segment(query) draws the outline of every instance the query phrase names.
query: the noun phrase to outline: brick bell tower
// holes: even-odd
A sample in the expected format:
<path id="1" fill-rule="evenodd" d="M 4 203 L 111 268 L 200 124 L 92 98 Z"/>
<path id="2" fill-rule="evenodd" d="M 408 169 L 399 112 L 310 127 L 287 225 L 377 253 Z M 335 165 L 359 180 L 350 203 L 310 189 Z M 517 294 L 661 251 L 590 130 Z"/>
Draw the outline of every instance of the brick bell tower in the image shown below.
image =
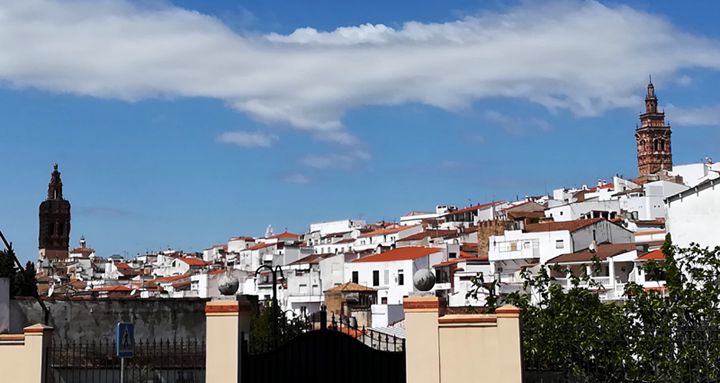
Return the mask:
<path id="1" fill-rule="evenodd" d="M 62 183 L 57 163 L 55 164 L 48 187 L 48 192 L 47 199 L 40 204 L 39 209 L 39 255 L 41 261 L 47 260 L 51 261 L 64 260 L 68 258 L 69 254 L 70 222 L 71 217 L 70 212 L 71 207 L 70 202 L 63 198 Z"/>
<path id="2" fill-rule="evenodd" d="M 664 112 L 658 112 L 658 101 L 653 84 L 650 78 L 645 99 L 645 113 L 640 115 L 640 126 L 636 128 L 635 136 L 637 145 L 638 179 L 647 179 L 651 175 L 672 170 L 671 126 L 665 124 L 665 116 Z"/>

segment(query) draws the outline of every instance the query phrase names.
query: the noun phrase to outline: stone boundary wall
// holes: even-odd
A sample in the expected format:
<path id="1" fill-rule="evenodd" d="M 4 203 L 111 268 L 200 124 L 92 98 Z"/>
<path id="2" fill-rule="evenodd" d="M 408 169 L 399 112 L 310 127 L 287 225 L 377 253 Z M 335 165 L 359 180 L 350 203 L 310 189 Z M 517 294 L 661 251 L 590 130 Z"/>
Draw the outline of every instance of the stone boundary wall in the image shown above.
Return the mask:
<path id="1" fill-rule="evenodd" d="M 49 299 L 44 301 L 50 311 L 49 326 L 54 327 L 54 336 L 70 341 L 109 339 L 114 339 L 116 322 L 121 321 L 134 322 L 136 339 L 184 338 L 205 339 L 205 304 L 207 299 L 192 298 L 176 299 L 167 299 L 83 299 L 61 300 Z M 43 313 L 38 303 L 32 298 L 19 298 L 10 300 L 10 333 L 21 333 L 24 327 L 43 321 Z"/>

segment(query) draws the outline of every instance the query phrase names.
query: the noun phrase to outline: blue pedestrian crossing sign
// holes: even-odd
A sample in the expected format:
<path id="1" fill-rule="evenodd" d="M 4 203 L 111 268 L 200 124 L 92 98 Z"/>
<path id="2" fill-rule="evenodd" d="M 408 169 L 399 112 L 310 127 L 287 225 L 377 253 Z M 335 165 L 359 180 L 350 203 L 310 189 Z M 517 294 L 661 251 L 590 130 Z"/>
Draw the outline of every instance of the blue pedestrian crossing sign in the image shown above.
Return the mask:
<path id="1" fill-rule="evenodd" d="M 134 353 L 134 324 L 128 323 L 118 322 L 116 329 L 116 351 L 117 357 L 122 358 L 129 358 L 133 357 Z"/>

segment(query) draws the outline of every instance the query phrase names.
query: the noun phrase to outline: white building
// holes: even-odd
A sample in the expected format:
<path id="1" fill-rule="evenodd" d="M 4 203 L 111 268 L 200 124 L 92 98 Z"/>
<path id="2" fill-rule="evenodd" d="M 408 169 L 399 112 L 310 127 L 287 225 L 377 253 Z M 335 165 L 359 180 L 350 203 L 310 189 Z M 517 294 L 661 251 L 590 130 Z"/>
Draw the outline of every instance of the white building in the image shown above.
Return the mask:
<path id="1" fill-rule="evenodd" d="M 524 229 L 512 230 L 505 230 L 504 235 L 490 236 L 489 241 L 489 261 L 494 263 L 496 276 L 501 283 L 505 282 L 514 284 L 522 282 L 517 274 L 522 268 L 536 265 L 543 265 L 549 260 L 562 254 L 570 253 L 586 249 L 594 239 L 598 243 L 634 243 L 633 233 L 626 229 L 605 219 L 598 218 L 561 222 L 551 222 L 527 225 Z"/>
<path id="2" fill-rule="evenodd" d="M 482 275 L 482 280 L 488 283 L 494 281 L 494 266 L 486 259 L 470 256 L 466 253 L 461 253 L 461 257 L 455 258 L 438 264 L 434 266 L 436 274 L 436 283 L 435 290 L 441 295 L 446 298 L 450 307 L 483 306 L 486 304 L 487 291 L 481 290 L 477 297 L 468 296 L 468 292 L 475 290 L 475 284 L 473 281 L 477 279 Z"/>
<path id="3" fill-rule="evenodd" d="M 421 225 L 409 226 L 403 226 L 400 225 L 376 230 L 360 234 L 353 244 L 353 251 L 357 252 L 370 251 L 378 252 L 382 249 L 386 249 L 394 246 L 396 241 L 406 237 L 423 231 L 423 227 Z"/>
<path id="4" fill-rule="evenodd" d="M 364 257 L 345 264 L 345 275 L 350 277 L 351 282 L 371 287 L 377 290 L 378 303 L 371 306 L 372 323 L 373 327 L 387 327 L 403 319 L 404 315 L 402 308 L 403 298 L 417 291 L 414 286 L 412 278 L 415 272 L 421 269 L 432 269 L 432 266 L 445 260 L 446 256 L 442 249 L 418 247 L 403 247 Z"/>
<path id="5" fill-rule="evenodd" d="M 320 237 L 322 237 L 330 234 L 345 233 L 360 229 L 366 225 L 366 221 L 362 220 L 346 219 L 344 220 L 330 221 L 326 222 L 314 223 L 310 225 L 309 234 L 318 233 Z"/>
<path id="6" fill-rule="evenodd" d="M 623 299 L 625 286 L 628 282 L 635 281 L 636 269 L 635 261 L 638 257 L 637 246 L 633 243 L 601 244 L 596 245 L 594 249 L 585 249 L 560 255 L 551 259 L 547 263 L 550 275 L 555 278 L 554 282 L 562 285 L 564 289 L 568 290 L 572 288 L 572 280 L 564 270 L 568 270 L 575 277 L 589 276 L 592 282 L 581 281 L 579 287 L 587 288 L 597 292 L 601 300 L 616 300 Z M 599 265 L 594 265 L 594 260 L 598 261 Z M 560 266 L 560 270 L 556 270 L 556 266 Z"/>
<path id="7" fill-rule="evenodd" d="M 364 257 L 345 264 L 345 275 L 350 277 L 351 282 L 375 288 L 378 292 L 378 301 L 382 304 L 402 304 L 403 298 L 417 291 L 414 287 L 412 280 L 414 273 L 421 269 L 432 269 L 433 265 L 441 262 L 447 258 L 442 248 L 403 247 Z"/>
<path id="8" fill-rule="evenodd" d="M 681 176 L 685 184 L 690 187 L 694 187 L 710 179 L 717 178 L 720 173 L 720 163 L 713 163 L 712 159 L 707 158 L 704 162 L 684 165 L 674 165 L 671 174 Z"/>
<path id="9" fill-rule="evenodd" d="M 298 315 L 303 315 L 313 313 L 319 311 L 324 298 L 322 286 L 322 277 L 321 273 L 320 262 L 325 256 L 318 254 L 312 254 L 282 267 L 283 273 L 285 278 L 282 295 L 280 302 L 283 310 L 291 310 Z M 261 291 L 261 295 L 267 296 L 268 294 L 263 294 Z"/>
<path id="10" fill-rule="evenodd" d="M 720 225 L 718 225 L 718 217 L 720 217 L 720 178 L 708 180 L 678 194 L 666 198 L 667 214 L 667 227 L 672 237 L 673 244 L 683 247 L 689 247 L 690 243 L 696 243 L 704 247 L 711 247 L 720 246 Z"/>

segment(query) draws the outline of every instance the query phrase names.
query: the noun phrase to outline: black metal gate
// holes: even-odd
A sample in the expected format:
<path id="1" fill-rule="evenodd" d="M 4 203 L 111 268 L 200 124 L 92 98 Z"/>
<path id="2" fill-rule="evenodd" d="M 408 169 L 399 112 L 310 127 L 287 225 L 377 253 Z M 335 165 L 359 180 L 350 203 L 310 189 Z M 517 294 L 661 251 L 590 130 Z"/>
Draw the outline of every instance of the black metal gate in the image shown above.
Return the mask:
<path id="1" fill-rule="evenodd" d="M 125 374 L 125 382 L 160 383 L 205 383 L 205 340 L 169 339 L 167 340 L 141 340 L 135 344 L 135 357 L 126 359 Z M 48 347 L 44 382 L 49 383 L 120 383 L 120 361 L 115 355 L 115 340 L 99 341 L 69 342 L 54 338 Z"/>
<path id="2" fill-rule="evenodd" d="M 241 344 L 240 383 L 278 383 L 282 382 L 305 383 L 341 382 L 348 383 L 406 383 L 405 358 L 405 340 L 394 336 L 362 328 L 348 326 L 349 322 L 342 318 L 327 323 L 325 312 L 320 315 L 320 323 L 310 322 L 307 331 L 266 352 L 253 352 L 244 336 Z"/>

